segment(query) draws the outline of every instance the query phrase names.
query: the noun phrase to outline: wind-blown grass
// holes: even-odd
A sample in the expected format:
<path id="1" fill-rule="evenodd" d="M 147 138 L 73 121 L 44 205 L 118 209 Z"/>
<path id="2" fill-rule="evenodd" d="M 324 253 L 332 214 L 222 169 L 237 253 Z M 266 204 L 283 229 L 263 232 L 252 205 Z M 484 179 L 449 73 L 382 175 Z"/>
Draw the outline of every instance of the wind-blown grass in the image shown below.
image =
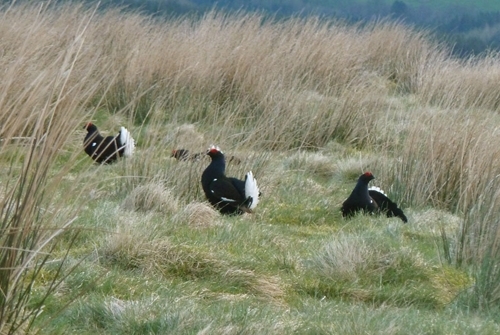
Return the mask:
<path id="1" fill-rule="evenodd" d="M 5 8 L 1 13 L 0 28 L 4 53 L 0 63 L 5 70 L 0 86 L 1 233 L 0 238 L 1 332 L 36 331 L 43 333 L 237 333 L 405 333 L 409 328 L 421 333 L 470 332 L 497 333 L 499 328 L 492 308 L 498 300 L 498 240 L 497 223 L 498 129 L 497 54 L 467 61 L 454 60 L 426 34 L 389 21 L 357 26 L 313 18 L 270 21 L 257 14 L 209 12 L 203 17 L 158 21 L 142 15 L 111 10 L 102 12 L 73 5 L 53 7 L 21 5 Z M 199 179 L 209 160 L 180 162 L 170 157 L 172 149 L 184 148 L 201 153 L 212 143 L 242 160 L 228 163 L 227 175 L 241 178 L 252 169 L 263 194 L 255 214 L 224 218 L 205 202 Z M 411 222 L 360 215 L 347 222 L 338 210 L 361 172 L 371 170 L 376 176 L 375 182 L 405 209 Z M 106 135 L 125 124 L 137 141 L 137 154 L 110 166 L 97 166 L 82 152 L 83 123 L 93 120 Z M 75 303 L 60 313 L 57 307 L 76 299 Z"/>

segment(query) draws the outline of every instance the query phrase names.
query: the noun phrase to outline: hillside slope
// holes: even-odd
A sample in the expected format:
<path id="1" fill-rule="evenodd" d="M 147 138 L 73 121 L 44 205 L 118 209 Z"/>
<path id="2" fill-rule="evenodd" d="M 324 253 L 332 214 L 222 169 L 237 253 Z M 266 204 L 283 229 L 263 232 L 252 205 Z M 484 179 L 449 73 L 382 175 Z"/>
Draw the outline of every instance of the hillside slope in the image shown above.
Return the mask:
<path id="1" fill-rule="evenodd" d="M 0 86 L 0 200 L 0 292 L 0 333 L 38 331 L 43 334 L 189 334 L 198 333 L 301 334 L 334 333 L 405 334 L 409 331 L 425 334 L 498 333 L 499 252 L 498 185 L 500 150 L 498 144 L 500 59 L 495 55 L 463 61 L 449 57 L 448 51 L 428 38 L 426 33 L 387 21 L 356 28 L 340 22 L 310 18 L 276 22 L 257 14 L 210 12 L 200 19 L 184 18 L 160 22 L 144 15 L 111 11 L 101 12 L 81 6 L 38 7 L 27 4 L 1 12 L 0 33 L 5 51 L 0 63 L 4 71 Z M 209 160 L 179 161 L 170 156 L 173 148 L 203 152 L 213 143 L 242 161 L 228 164 L 227 175 L 241 178 L 252 169 L 263 196 L 254 213 L 235 217 L 222 216 L 206 202 L 199 179 Z M 368 169 L 377 177 L 371 183 L 384 189 L 404 210 L 409 219 L 407 224 L 396 218 L 360 214 L 349 220 L 341 217 L 340 206 L 352 190 L 359 175 Z M 125 125 L 137 142 L 135 154 L 112 165 L 96 165 L 83 151 L 84 125 L 91 120 L 105 134 L 114 134 Z"/>

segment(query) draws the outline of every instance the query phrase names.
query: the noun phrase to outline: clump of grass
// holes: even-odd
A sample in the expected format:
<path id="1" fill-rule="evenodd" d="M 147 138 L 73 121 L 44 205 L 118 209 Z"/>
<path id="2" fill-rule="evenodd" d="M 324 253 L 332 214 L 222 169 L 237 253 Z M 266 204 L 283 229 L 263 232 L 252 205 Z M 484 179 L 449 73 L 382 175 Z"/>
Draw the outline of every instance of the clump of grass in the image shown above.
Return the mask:
<path id="1" fill-rule="evenodd" d="M 174 221 L 182 224 L 186 224 L 191 227 L 198 228 L 208 228 L 216 226 L 220 224 L 217 219 L 220 217 L 218 211 L 213 208 L 210 204 L 206 202 L 202 203 L 198 202 L 193 202 L 188 204 L 175 216 Z"/>
<path id="2" fill-rule="evenodd" d="M 138 186 L 131 191 L 124 200 L 121 207 L 126 210 L 145 211 L 156 211 L 165 214 L 171 214 L 176 213 L 179 209 L 179 202 L 169 189 L 165 188 L 161 183 L 152 182 Z"/>
<path id="3" fill-rule="evenodd" d="M 473 204 L 464 215 L 457 228 L 452 233 L 442 228 L 441 233 L 443 244 L 443 253 L 448 262 L 460 268 L 471 268 L 474 281 L 474 285 L 461 296 L 460 301 L 465 302 L 469 308 L 476 308 L 480 310 L 496 310 L 500 295 L 498 258 L 500 254 L 500 224 L 497 218 L 496 209 L 499 205 L 498 176 L 494 176 L 480 196 L 477 203 Z"/>
<path id="4" fill-rule="evenodd" d="M 367 171 L 371 171 L 378 179 L 378 171 L 374 170 L 376 160 L 377 160 L 375 155 L 371 153 L 367 153 L 363 155 L 348 155 L 347 157 L 338 159 L 334 162 L 335 170 L 339 174 L 345 179 L 355 181 L 359 178 L 360 175 Z"/>
<path id="5" fill-rule="evenodd" d="M 443 208 L 461 212 L 467 208 L 469 203 L 475 202 L 480 191 L 488 181 L 490 175 L 495 173 L 495 167 L 491 164 L 491 160 L 498 156 L 498 151 L 491 142 L 492 138 L 483 137 L 485 130 L 492 126 L 484 122 L 484 114 L 467 113 L 460 111 L 449 111 L 451 113 L 422 115 L 419 124 L 414 126 L 402 148 L 403 153 L 396 167 L 396 172 L 386 168 L 379 168 L 382 172 L 381 178 L 385 179 L 390 172 L 389 183 L 401 188 L 404 181 L 405 188 L 401 194 L 405 201 L 411 201 L 416 204 L 429 204 L 438 208 Z"/>
<path id="6" fill-rule="evenodd" d="M 357 236 L 342 236 L 328 243 L 321 249 L 317 251 L 308 266 L 308 275 L 312 276 L 307 282 L 305 289 L 310 294 L 317 297 L 340 298 L 389 304 L 393 304 L 398 306 L 417 305 L 429 308 L 441 308 L 455 298 L 459 291 L 469 284 L 468 277 L 455 270 L 451 269 L 446 273 L 425 263 L 419 253 L 404 247 L 390 247 L 390 240 L 379 237 L 375 238 L 361 239 Z M 464 280 L 446 280 L 460 274 Z M 451 292 L 448 294 L 440 294 L 445 291 Z M 448 287 L 444 290 L 443 285 Z"/>
<path id="7" fill-rule="evenodd" d="M 129 211 L 128 215 L 117 214 L 116 218 L 117 224 L 113 231 L 107 235 L 102 247 L 101 252 L 105 260 L 111 264 L 117 265 L 124 269 L 138 269 L 146 273 L 163 275 L 167 277 L 196 278 L 211 274 L 218 268 L 217 261 L 208 255 L 187 245 L 172 243 L 168 237 L 168 226 L 162 221 L 155 220 L 152 213 L 145 216 L 137 213 L 132 216 Z"/>
<path id="8" fill-rule="evenodd" d="M 359 281 L 359 275 L 365 273 L 368 267 L 382 259 L 381 255 L 375 253 L 373 249 L 364 241 L 357 238 L 347 236 L 343 236 L 324 246 L 322 251 L 313 260 L 313 266 L 323 277 L 330 278 L 336 278 L 341 281 Z"/>
<path id="9" fill-rule="evenodd" d="M 103 250 L 103 254 L 106 260 L 111 263 L 119 266 L 125 269 L 139 269 L 148 273 L 158 271 L 157 266 L 163 263 L 169 262 L 168 256 L 172 251 L 172 244 L 165 238 L 160 240 L 158 239 L 146 241 L 144 238 L 122 230 L 115 233 L 107 239 L 108 246 Z"/>
<path id="10" fill-rule="evenodd" d="M 259 296 L 260 299 L 265 299 L 277 304 L 282 304 L 285 293 L 279 278 L 275 276 L 265 276 L 256 274 L 255 271 L 239 269 L 229 269 L 223 274 L 221 279 L 230 283 L 234 286 L 239 286 L 246 291 Z"/>
<path id="11" fill-rule="evenodd" d="M 182 124 L 169 132 L 169 134 L 165 137 L 165 141 L 170 144 L 172 143 L 172 149 L 186 149 L 190 150 L 192 154 L 199 153 L 204 153 L 206 149 L 207 145 L 203 135 L 197 130 L 195 124 Z"/>

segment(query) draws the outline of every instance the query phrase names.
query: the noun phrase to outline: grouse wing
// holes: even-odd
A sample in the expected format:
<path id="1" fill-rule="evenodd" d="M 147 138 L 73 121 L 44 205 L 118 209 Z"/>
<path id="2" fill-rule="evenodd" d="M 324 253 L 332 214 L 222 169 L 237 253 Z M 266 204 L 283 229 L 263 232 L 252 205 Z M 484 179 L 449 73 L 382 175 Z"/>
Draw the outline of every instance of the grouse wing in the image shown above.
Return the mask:
<path id="1" fill-rule="evenodd" d="M 397 204 L 389 199 L 384 193 L 379 190 L 375 189 L 369 189 L 369 194 L 371 198 L 375 201 L 379 208 L 381 212 L 385 212 L 388 217 L 399 217 L 403 222 L 407 223 L 407 218 L 402 210 L 398 208 Z"/>

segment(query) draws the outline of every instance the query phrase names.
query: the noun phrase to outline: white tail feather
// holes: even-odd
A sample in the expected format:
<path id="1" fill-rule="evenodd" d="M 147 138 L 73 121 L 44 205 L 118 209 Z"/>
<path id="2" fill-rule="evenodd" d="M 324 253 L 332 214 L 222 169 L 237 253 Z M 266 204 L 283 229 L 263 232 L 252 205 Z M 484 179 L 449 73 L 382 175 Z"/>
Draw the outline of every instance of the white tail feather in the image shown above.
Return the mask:
<path id="1" fill-rule="evenodd" d="M 125 127 L 121 127 L 120 134 L 120 141 L 121 143 L 124 147 L 124 156 L 130 156 L 133 154 L 135 147 L 135 142 L 129 132 Z"/>
<path id="2" fill-rule="evenodd" d="M 249 209 L 252 210 L 256 207 L 259 201 L 259 196 L 260 192 L 255 178 L 254 177 L 252 172 L 251 171 L 247 173 L 245 183 L 245 194 L 246 198 L 251 197 L 252 197 L 252 202 L 250 205 Z"/>
<path id="3" fill-rule="evenodd" d="M 380 188 L 375 186 L 372 186 L 367 190 L 371 191 L 369 190 L 373 190 L 383 194 L 383 195 L 387 196 L 385 192 Z"/>

